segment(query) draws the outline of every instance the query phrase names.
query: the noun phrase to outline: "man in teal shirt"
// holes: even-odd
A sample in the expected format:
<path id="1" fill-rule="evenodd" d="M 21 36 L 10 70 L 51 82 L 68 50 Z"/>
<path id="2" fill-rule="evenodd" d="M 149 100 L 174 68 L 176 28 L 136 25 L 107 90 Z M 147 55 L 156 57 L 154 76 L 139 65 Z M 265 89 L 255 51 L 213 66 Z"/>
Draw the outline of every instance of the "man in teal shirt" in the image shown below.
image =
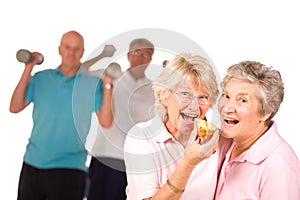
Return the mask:
<path id="1" fill-rule="evenodd" d="M 104 75 L 102 79 L 90 76 L 81 66 L 81 61 L 84 51 L 84 41 L 82 36 L 76 31 L 69 31 L 63 35 L 59 47 L 59 53 L 61 57 L 61 63 L 57 69 L 50 69 L 38 72 L 31 78 L 31 74 L 33 67 L 39 62 L 37 53 L 33 52 L 34 59 L 26 64 L 22 75 L 11 98 L 10 110 L 13 114 L 20 112 L 32 102 L 33 104 L 33 127 L 26 150 L 23 164 L 20 176 L 18 194 L 18 199 L 67 199 L 78 200 L 83 198 L 85 185 L 86 173 L 85 163 L 87 156 L 87 152 L 85 148 L 85 142 L 90 126 L 92 113 L 96 112 L 100 124 L 105 127 L 109 127 L 112 122 L 111 98 L 112 92 L 111 90 L 112 78 Z"/>

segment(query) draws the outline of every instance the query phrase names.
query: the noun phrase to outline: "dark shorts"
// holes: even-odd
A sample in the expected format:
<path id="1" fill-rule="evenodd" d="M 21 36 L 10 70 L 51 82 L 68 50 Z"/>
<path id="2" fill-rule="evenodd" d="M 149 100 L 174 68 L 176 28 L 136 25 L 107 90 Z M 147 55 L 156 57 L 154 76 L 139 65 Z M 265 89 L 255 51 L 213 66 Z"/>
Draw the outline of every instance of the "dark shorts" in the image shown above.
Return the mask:
<path id="1" fill-rule="evenodd" d="M 20 176 L 18 192 L 18 200 L 45 200 L 43 199 L 52 200 L 82 200 L 84 196 L 85 183 L 86 179 L 86 172 L 80 170 L 66 169 L 38 169 L 27 164 L 23 162 L 23 164 Z"/>
<path id="2" fill-rule="evenodd" d="M 98 158 L 92 157 L 89 169 L 88 179 L 89 183 L 89 187 L 87 190 L 87 194 L 88 200 L 126 200 L 126 195 L 125 191 L 127 184 L 126 174 L 124 161 L 116 159 L 104 158 Z"/>

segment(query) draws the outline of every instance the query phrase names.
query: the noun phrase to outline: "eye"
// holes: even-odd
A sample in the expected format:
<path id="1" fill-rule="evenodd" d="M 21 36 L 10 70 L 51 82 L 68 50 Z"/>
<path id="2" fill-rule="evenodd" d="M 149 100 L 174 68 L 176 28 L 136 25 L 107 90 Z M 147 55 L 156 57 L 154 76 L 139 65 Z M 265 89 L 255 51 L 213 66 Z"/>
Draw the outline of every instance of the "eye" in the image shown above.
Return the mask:
<path id="1" fill-rule="evenodd" d="M 229 99 L 229 96 L 225 93 L 224 92 L 221 96 L 222 98 Z"/>
<path id="2" fill-rule="evenodd" d="M 65 45 L 64 47 L 66 50 L 70 50 L 70 46 Z"/>
<path id="3" fill-rule="evenodd" d="M 209 97 L 205 95 L 202 95 L 197 98 L 200 100 L 208 100 L 209 98 Z"/>
<path id="4" fill-rule="evenodd" d="M 141 54 L 140 50 L 134 50 L 133 52 L 132 50 L 132 54 L 136 56 L 140 56 Z"/>
<path id="5" fill-rule="evenodd" d="M 248 101 L 246 100 L 248 99 L 243 98 L 239 99 L 239 101 L 240 103 L 244 103 Z"/>
<path id="6" fill-rule="evenodd" d="M 150 54 L 149 53 L 145 53 L 143 54 L 144 58 L 149 58 L 150 56 Z"/>
<path id="7" fill-rule="evenodd" d="M 189 92 L 183 91 L 179 93 L 181 94 L 181 95 L 185 97 L 187 97 L 191 96 Z"/>

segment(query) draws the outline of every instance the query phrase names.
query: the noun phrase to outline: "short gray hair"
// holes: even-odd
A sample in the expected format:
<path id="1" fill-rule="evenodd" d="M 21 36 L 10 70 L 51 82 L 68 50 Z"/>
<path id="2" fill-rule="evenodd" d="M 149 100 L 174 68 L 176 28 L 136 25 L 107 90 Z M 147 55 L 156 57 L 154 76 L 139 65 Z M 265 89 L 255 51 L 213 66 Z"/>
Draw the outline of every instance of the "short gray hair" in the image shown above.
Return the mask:
<path id="1" fill-rule="evenodd" d="M 153 43 L 148 40 L 144 38 L 139 38 L 132 40 L 130 43 L 129 47 L 129 51 L 132 51 L 137 49 L 146 48 L 151 50 L 153 55 L 154 51 L 154 47 Z"/>
<path id="2" fill-rule="evenodd" d="M 251 83 L 257 85 L 257 91 L 256 96 L 260 102 L 260 106 L 259 111 L 261 115 L 267 114 L 268 112 L 272 113 L 268 119 L 267 122 L 271 122 L 270 121 L 278 111 L 281 103 L 282 103 L 284 96 L 284 84 L 282 81 L 281 75 L 279 71 L 275 70 L 271 67 L 268 67 L 258 62 L 254 61 L 244 61 L 237 64 L 231 66 L 227 69 L 227 73 L 223 80 L 221 84 L 222 87 L 225 87 L 228 82 L 233 78 Z"/>

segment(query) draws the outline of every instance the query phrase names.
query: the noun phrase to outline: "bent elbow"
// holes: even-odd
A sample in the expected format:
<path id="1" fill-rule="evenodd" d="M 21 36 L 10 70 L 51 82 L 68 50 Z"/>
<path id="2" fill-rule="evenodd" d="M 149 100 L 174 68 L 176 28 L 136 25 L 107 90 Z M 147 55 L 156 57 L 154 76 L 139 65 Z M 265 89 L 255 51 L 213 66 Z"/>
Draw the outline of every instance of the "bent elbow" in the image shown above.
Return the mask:
<path id="1" fill-rule="evenodd" d="M 12 113 L 17 113 L 21 111 L 17 109 L 11 106 L 10 105 L 9 111 Z"/>
<path id="2" fill-rule="evenodd" d="M 98 119 L 98 124 L 104 128 L 110 128 L 112 126 L 113 120 L 114 119 L 112 115 L 113 114 L 109 114 L 105 113 L 105 114 L 100 111 L 99 110 L 96 114 Z"/>
<path id="3" fill-rule="evenodd" d="M 19 106 L 15 104 L 11 103 L 9 109 L 10 112 L 13 113 L 18 113 L 24 109 L 28 104 L 25 104 L 21 106 L 19 104 Z"/>
<path id="4" fill-rule="evenodd" d="M 107 121 L 103 122 L 99 121 L 100 125 L 104 128 L 110 128 L 112 124 L 112 120 L 111 122 Z"/>

